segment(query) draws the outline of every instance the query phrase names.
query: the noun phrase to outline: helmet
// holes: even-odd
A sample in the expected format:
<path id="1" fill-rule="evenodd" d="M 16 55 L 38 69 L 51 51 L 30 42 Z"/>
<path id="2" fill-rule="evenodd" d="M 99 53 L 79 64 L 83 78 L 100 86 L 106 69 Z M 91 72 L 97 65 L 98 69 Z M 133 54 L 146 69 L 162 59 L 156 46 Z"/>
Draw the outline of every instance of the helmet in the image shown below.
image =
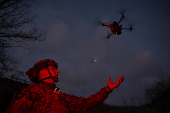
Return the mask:
<path id="1" fill-rule="evenodd" d="M 33 82 L 35 82 L 35 83 L 39 81 L 38 78 L 38 74 L 40 71 L 41 70 L 44 68 L 47 68 L 49 66 L 54 66 L 57 70 L 58 68 L 58 64 L 54 61 L 50 59 L 43 59 L 45 60 L 41 60 L 35 64 L 34 65 L 31 69 L 30 67 L 29 70 L 25 73 L 27 74 L 29 79 Z M 50 74 L 51 76 L 51 73 Z"/>

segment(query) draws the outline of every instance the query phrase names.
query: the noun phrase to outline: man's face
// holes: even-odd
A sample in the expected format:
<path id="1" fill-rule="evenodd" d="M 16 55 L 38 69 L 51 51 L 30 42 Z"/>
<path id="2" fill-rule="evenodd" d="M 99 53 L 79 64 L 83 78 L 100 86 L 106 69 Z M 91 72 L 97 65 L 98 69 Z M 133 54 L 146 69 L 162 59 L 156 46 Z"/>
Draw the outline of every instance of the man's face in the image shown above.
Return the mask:
<path id="1" fill-rule="evenodd" d="M 56 70 L 56 68 L 54 66 L 48 66 L 48 68 L 50 72 L 53 77 L 56 77 L 52 79 L 53 78 L 46 79 L 42 81 L 48 82 L 48 83 L 55 83 L 55 82 L 58 82 L 58 73 L 60 73 L 58 70 Z M 39 72 L 39 74 L 38 74 L 38 78 L 40 81 L 41 79 L 49 77 L 50 75 L 48 71 L 47 68 L 44 68 Z M 53 80 L 53 79 L 55 79 Z M 54 81 L 55 80 L 55 81 Z"/>

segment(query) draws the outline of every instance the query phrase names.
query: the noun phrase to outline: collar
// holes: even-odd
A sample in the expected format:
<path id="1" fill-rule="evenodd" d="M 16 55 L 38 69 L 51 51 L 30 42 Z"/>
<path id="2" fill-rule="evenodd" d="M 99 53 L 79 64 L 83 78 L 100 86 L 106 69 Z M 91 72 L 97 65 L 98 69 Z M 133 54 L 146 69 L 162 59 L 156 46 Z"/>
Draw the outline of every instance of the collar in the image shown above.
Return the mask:
<path id="1" fill-rule="evenodd" d="M 48 87 L 46 88 L 52 89 L 50 90 L 54 90 L 56 88 L 56 84 L 52 83 L 49 83 L 42 81 L 39 83 L 44 85 Z"/>

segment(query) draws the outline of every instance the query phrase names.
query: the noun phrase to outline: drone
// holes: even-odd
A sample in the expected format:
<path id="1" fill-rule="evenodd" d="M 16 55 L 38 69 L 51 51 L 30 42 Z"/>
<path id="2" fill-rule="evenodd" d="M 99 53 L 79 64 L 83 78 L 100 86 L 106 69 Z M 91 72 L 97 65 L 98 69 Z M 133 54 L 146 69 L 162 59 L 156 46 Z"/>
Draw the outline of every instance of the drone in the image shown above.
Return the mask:
<path id="1" fill-rule="evenodd" d="M 120 35 L 121 35 L 122 31 L 122 29 L 130 29 L 128 30 L 132 31 L 132 26 L 129 28 L 122 28 L 122 25 L 119 25 L 119 24 L 124 17 L 123 13 L 122 16 L 118 23 L 116 22 L 118 21 L 113 21 L 113 23 L 112 23 L 108 25 L 107 25 L 103 23 L 100 24 L 103 26 L 107 26 L 109 28 L 111 28 L 109 29 L 113 32 L 106 37 L 109 39 L 110 39 L 110 36 L 114 34 L 117 35 L 115 34 Z"/>

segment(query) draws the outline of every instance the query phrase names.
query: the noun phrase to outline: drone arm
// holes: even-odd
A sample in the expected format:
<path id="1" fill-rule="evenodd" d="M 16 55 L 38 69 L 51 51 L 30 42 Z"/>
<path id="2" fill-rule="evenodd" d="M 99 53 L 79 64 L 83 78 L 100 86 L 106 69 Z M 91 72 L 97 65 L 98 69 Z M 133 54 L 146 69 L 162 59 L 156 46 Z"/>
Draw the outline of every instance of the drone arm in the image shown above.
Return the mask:
<path id="1" fill-rule="evenodd" d="M 129 28 L 121 28 L 124 29 L 131 29 Z"/>
<path id="2" fill-rule="evenodd" d="M 109 39 L 112 34 L 115 34 L 113 33 L 112 33 L 106 37 Z"/>
<path id="3" fill-rule="evenodd" d="M 132 31 L 132 27 L 128 28 L 120 28 L 123 29 L 130 29 L 130 31 Z"/>
<path id="4" fill-rule="evenodd" d="M 122 15 L 122 16 L 118 23 L 119 24 L 124 17 L 124 15 Z"/>

